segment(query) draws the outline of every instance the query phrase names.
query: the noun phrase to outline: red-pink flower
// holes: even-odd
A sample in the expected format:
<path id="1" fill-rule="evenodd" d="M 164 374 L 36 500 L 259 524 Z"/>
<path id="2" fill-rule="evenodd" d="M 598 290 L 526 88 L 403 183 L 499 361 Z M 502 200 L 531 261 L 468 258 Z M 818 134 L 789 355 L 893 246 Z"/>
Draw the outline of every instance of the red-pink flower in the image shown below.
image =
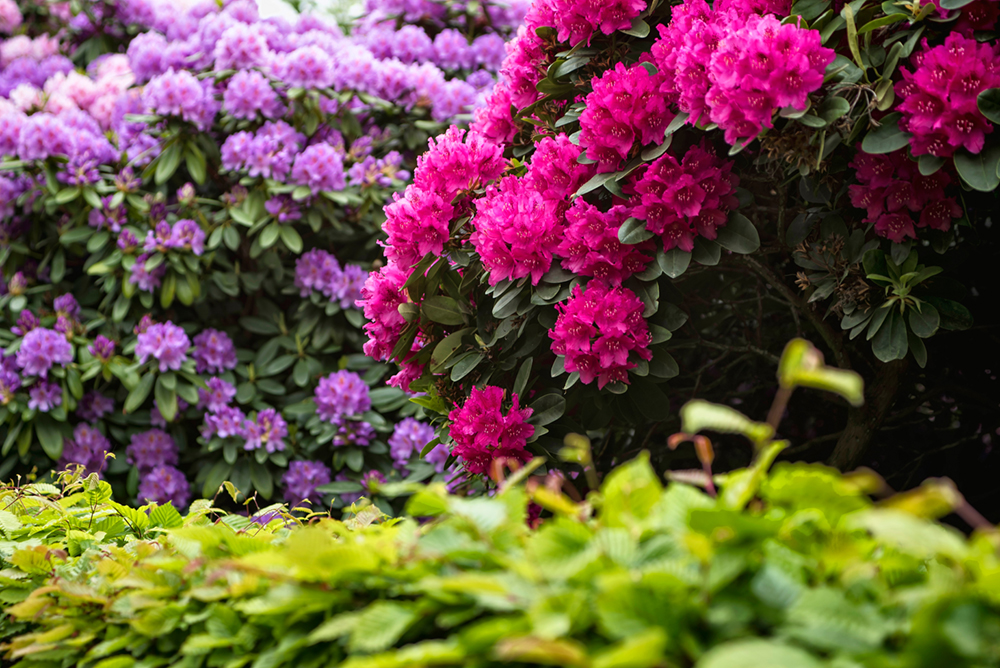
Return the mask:
<path id="1" fill-rule="evenodd" d="M 1000 86 L 1000 45 L 980 44 L 974 39 L 952 32 L 945 40 L 944 44 L 930 48 L 925 38 L 923 43 L 924 51 L 912 58 L 916 66 L 913 72 L 901 67 L 902 81 L 897 84 L 896 92 L 902 101 L 898 107 L 903 116 L 900 122 L 900 128 L 913 134 L 911 150 L 914 155 L 930 154 L 939 157 L 950 157 L 958 147 L 975 154 L 983 149 L 986 134 L 993 132 L 993 126 L 980 112 L 977 105 L 977 96 L 982 91 Z"/>
<path id="2" fill-rule="evenodd" d="M 408 270 L 418 263 L 427 253 L 440 254 L 449 236 L 449 226 L 454 213 L 454 208 L 451 203 L 436 192 L 423 190 L 414 184 L 407 187 L 402 198 L 398 193 L 394 194 L 394 201 L 385 207 L 386 219 L 383 228 L 388 236 L 385 253 L 389 260 Z"/>
<path id="3" fill-rule="evenodd" d="M 561 207 L 566 205 L 545 199 L 542 194 L 528 186 L 525 180 L 509 176 L 500 180 L 498 186 L 489 186 L 484 196 L 476 201 L 476 213 L 472 221 L 474 229 L 470 239 L 489 272 L 489 281 L 492 286 L 503 279 L 516 280 L 530 275 L 532 285 L 537 285 L 543 274 L 549 270 L 563 230 Z"/>
<path id="4" fill-rule="evenodd" d="M 548 334 L 553 341 L 551 348 L 556 354 L 565 356 L 564 367 L 568 372 L 579 372 L 582 383 L 589 384 L 596 378 L 600 389 L 610 382 L 629 383 L 628 371 L 636 366 L 636 359 L 650 360 L 652 356 L 647 322 L 642 316 L 644 308 L 642 301 L 627 288 L 612 286 L 596 278 L 583 287 L 576 285 L 568 301 L 556 306 L 559 313 L 555 326 Z"/>
<path id="5" fill-rule="evenodd" d="M 564 238 L 557 252 L 564 258 L 562 267 L 579 275 L 602 279 L 615 286 L 619 285 L 631 275 L 642 272 L 652 258 L 643 251 L 652 251 L 652 242 L 646 242 L 636 245 L 625 245 L 618 240 L 618 229 L 629 216 L 627 207 L 618 206 L 605 213 L 581 198 L 577 198 L 566 214 L 567 225 Z"/>
<path id="6" fill-rule="evenodd" d="M 363 346 L 364 353 L 377 360 L 388 360 L 406 324 L 406 320 L 399 312 L 398 307 L 409 301 L 403 289 L 410 272 L 404 271 L 396 264 L 391 263 L 370 274 L 361 291 L 362 297 L 357 303 L 363 310 L 367 322 L 364 327 L 369 339 Z"/>
<path id="7" fill-rule="evenodd" d="M 599 29 L 604 35 L 609 35 L 616 31 L 630 28 L 633 19 L 647 8 L 646 0 L 548 0 L 553 16 L 554 26 L 557 30 L 557 38 L 561 41 L 574 45 L 583 40 L 589 44 L 594 33 Z"/>
<path id="8" fill-rule="evenodd" d="M 454 408 L 448 416 L 452 423 L 450 432 L 455 444 L 452 453 L 461 459 L 467 471 L 474 474 L 486 473 L 494 460 L 502 457 L 527 462 L 532 456 L 525 450 L 527 439 L 534 434 L 535 428 L 526 422 L 533 412 L 530 408 L 520 408 L 518 395 L 512 393 L 511 406 L 505 415 L 503 410 L 504 390 L 494 385 L 481 388 L 474 388 L 463 406 Z"/>
<path id="9" fill-rule="evenodd" d="M 434 192 L 449 204 L 458 193 L 485 185 L 499 177 L 506 165 L 502 150 L 494 144 L 475 131 L 467 132 L 453 125 L 447 132 L 430 141 L 428 151 L 418 157 L 414 183 L 417 188 L 425 192 Z"/>
<path id="10" fill-rule="evenodd" d="M 593 165 L 581 164 L 576 161 L 581 149 L 572 143 L 566 135 L 561 134 L 554 137 L 546 137 L 537 142 L 526 177 L 527 184 L 548 200 L 562 200 L 573 194 L 587 181 L 593 176 L 596 170 Z"/>

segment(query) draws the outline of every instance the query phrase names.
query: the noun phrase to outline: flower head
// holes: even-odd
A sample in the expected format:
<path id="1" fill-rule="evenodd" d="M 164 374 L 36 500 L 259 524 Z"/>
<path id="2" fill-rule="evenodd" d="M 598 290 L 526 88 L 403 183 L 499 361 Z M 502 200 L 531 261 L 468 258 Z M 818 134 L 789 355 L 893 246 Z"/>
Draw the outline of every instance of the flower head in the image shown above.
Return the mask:
<path id="1" fill-rule="evenodd" d="M 532 458 L 525 449 L 527 439 L 534 435 L 535 428 L 526 422 L 533 412 L 530 408 L 520 408 L 518 395 L 512 394 L 510 408 L 505 415 L 502 407 L 504 396 L 503 388 L 487 386 L 481 389 L 475 387 L 462 407 L 457 407 L 450 412 L 451 435 L 455 443 L 452 453 L 462 459 L 466 470 L 474 474 L 486 473 L 495 459 L 506 457 L 526 462 Z"/>
<path id="2" fill-rule="evenodd" d="M 396 424 L 393 434 L 389 439 L 390 453 L 396 467 L 401 468 L 407 463 L 415 452 L 419 454 L 427 443 L 433 440 L 435 436 L 435 430 L 429 425 L 409 417 Z"/>
<path id="3" fill-rule="evenodd" d="M 268 453 L 280 451 L 285 449 L 284 439 L 288 434 L 287 424 L 283 417 L 272 407 L 259 412 L 255 421 L 247 420 L 245 426 L 246 441 L 245 450 L 254 450 L 264 447 Z"/>
<path id="4" fill-rule="evenodd" d="M 371 408 L 371 403 L 368 387 L 357 373 L 345 370 L 341 370 L 321 379 L 315 391 L 315 399 L 317 407 L 317 412 L 321 419 L 329 422 L 338 423 L 342 418 L 363 413 Z"/>
<path id="5" fill-rule="evenodd" d="M 49 329 L 38 327 L 25 334 L 17 354 L 16 360 L 25 375 L 30 375 L 46 378 L 49 371 L 54 364 L 63 365 L 71 363 L 73 358 L 72 346 L 68 343 L 64 335 Z"/>
<path id="6" fill-rule="evenodd" d="M 85 467 L 85 474 L 100 473 L 104 471 L 107 465 L 106 455 L 111 449 L 111 443 L 101 432 L 91 425 L 80 424 L 75 427 L 72 439 L 67 439 L 64 443 L 62 455 L 58 464 L 58 468 L 63 470 L 72 465 L 81 465 Z"/>
<path id="7" fill-rule="evenodd" d="M 145 363 L 151 356 L 159 362 L 159 370 L 162 372 L 179 370 L 184 362 L 188 359 L 187 352 L 191 346 L 191 342 L 184 330 L 169 321 L 152 325 L 144 332 L 139 334 L 135 350 L 139 363 Z"/>
<path id="8" fill-rule="evenodd" d="M 322 493 L 317 491 L 317 487 L 331 483 L 331 470 L 320 461 L 294 461 L 289 464 L 288 470 L 283 477 L 283 483 L 285 487 L 284 498 L 291 504 L 297 504 L 307 501 L 317 504 L 322 503 Z"/>
<path id="9" fill-rule="evenodd" d="M 229 336 L 224 332 L 211 328 L 204 330 L 194 337 L 194 343 L 195 349 L 193 355 L 196 362 L 196 369 L 198 373 L 221 373 L 226 370 L 234 369 L 238 363 L 235 346 Z"/>
<path id="10" fill-rule="evenodd" d="M 36 410 L 40 412 L 49 412 L 54 408 L 62 404 L 62 399 L 63 391 L 60 385 L 43 380 L 39 380 L 36 384 L 31 387 L 29 391 L 29 397 L 28 408 Z"/>
<path id="11" fill-rule="evenodd" d="M 160 504 L 172 503 L 175 507 L 180 508 L 186 506 L 191 495 L 189 483 L 181 471 L 171 465 L 161 465 L 148 472 L 140 481 L 138 495 L 140 500 Z"/>
<path id="12" fill-rule="evenodd" d="M 162 465 L 176 465 L 178 461 L 178 450 L 174 439 L 161 429 L 150 429 L 150 430 L 133 435 L 126 449 L 126 455 L 128 463 L 135 465 L 141 473 L 146 473 Z"/>

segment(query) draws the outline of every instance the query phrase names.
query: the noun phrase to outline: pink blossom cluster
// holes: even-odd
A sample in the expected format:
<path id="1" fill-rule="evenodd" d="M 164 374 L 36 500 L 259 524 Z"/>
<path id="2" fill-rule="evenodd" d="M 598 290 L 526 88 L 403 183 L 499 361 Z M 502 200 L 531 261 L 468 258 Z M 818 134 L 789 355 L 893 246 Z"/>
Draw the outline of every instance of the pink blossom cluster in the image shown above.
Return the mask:
<path id="1" fill-rule="evenodd" d="M 988 31 L 995 28 L 1000 17 L 1000 3 L 996 0 L 975 0 L 961 7 L 959 18 L 952 27 L 953 31 L 967 37 L 973 37 L 975 32 Z M 952 10 L 941 7 L 941 0 L 931 0 L 938 9 L 939 18 L 945 18 L 952 14 Z"/>
<path id="2" fill-rule="evenodd" d="M 697 235 L 712 240 L 717 237 L 717 228 L 725 225 L 728 212 L 738 207 L 738 201 L 734 194 L 740 179 L 732 172 L 732 164 L 717 157 L 713 151 L 703 145 L 690 147 L 680 163 L 670 152 L 665 154 L 635 174 L 629 186 L 634 193 L 630 203 L 632 216 L 645 220 L 648 230 L 660 236 L 665 250 L 677 248 L 690 253 Z"/>
<path id="3" fill-rule="evenodd" d="M 650 73 L 642 63 L 628 67 L 620 61 L 613 69 L 609 69 L 593 83 L 593 90 L 586 98 L 586 107 L 580 119 L 581 130 L 580 147 L 586 148 L 587 158 L 598 162 L 600 172 L 616 171 L 637 143 L 642 145 L 663 143 L 666 128 L 675 115 L 668 111 L 668 98 L 659 94 L 660 78 Z"/>
<path id="4" fill-rule="evenodd" d="M 221 106 L 216 98 L 211 79 L 200 81 L 187 70 L 176 71 L 172 68 L 153 78 L 144 89 L 142 99 L 146 107 L 155 114 L 180 117 L 204 131 L 210 128 Z"/>
<path id="5" fill-rule="evenodd" d="M 808 95 L 822 85 L 826 67 L 836 57 L 833 50 L 822 46 L 819 32 L 802 28 L 792 23 L 781 24 L 773 15 L 760 16 L 752 11 L 760 9 L 770 10 L 774 7 L 755 7 L 750 3 L 732 3 L 728 8 L 712 10 L 704 0 L 687 0 L 674 9 L 672 23 L 660 26 L 660 37 L 650 51 L 661 81 L 660 91 L 676 102 L 679 110 L 690 115 L 689 124 L 704 121 L 703 115 L 724 130 L 726 141 L 732 145 L 754 138 L 762 129 L 772 127 L 773 113 L 784 106 L 804 110 Z"/>
<path id="6" fill-rule="evenodd" d="M 616 206 L 605 213 L 582 198 L 577 198 L 567 212 L 565 235 L 558 249 L 559 254 L 564 258 L 562 264 L 563 268 L 576 274 L 601 279 L 613 286 L 618 286 L 630 276 L 642 272 L 651 260 L 652 243 L 648 241 L 641 244 L 626 245 L 619 242 L 618 231 L 630 214 L 626 206 Z"/>
<path id="7" fill-rule="evenodd" d="M 494 386 L 487 386 L 483 388 L 473 388 L 469 397 L 461 407 L 457 407 L 450 412 L 448 418 L 452 423 L 450 432 L 455 444 L 451 453 L 460 458 L 466 470 L 473 474 L 487 473 L 493 461 L 499 458 L 509 458 L 524 462 L 530 461 L 531 455 L 526 450 L 526 441 L 535 433 L 535 428 L 526 422 L 533 412 L 531 408 L 520 408 L 518 394 L 512 394 L 510 407 L 504 415 L 504 389 Z"/>
<path id="8" fill-rule="evenodd" d="M 0 0 L 0 34 L 10 34 L 22 24 L 22 15 L 15 1 L 13 0 Z"/>
<path id="9" fill-rule="evenodd" d="M 628 371 L 636 366 L 636 359 L 650 360 L 653 356 L 649 348 L 651 339 L 646 321 L 643 317 L 644 304 L 630 289 L 612 286 L 600 280 L 592 280 L 584 286 L 576 285 L 568 301 L 555 307 L 560 312 L 555 325 L 549 334 L 552 339 L 552 351 L 565 357 L 564 367 L 567 372 L 579 372 L 582 383 L 589 384 L 596 378 L 601 390 L 610 382 L 629 383 Z"/>
<path id="10" fill-rule="evenodd" d="M 863 222 L 874 225 L 876 234 L 899 244 L 908 238 L 916 238 L 915 228 L 929 228 L 944 231 L 950 229 L 952 222 L 963 215 L 963 209 L 955 198 L 946 194 L 946 189 L 953 190 L 953 179 L 944 167 L 929 176 L 920 174 L 916 162 L 907 157 L 905 149 L 882 155 L 865 154 L 859 147 L 849 166 L 856 170 L 858 184 L 849 186 L 850 197 L 853 205 L 868 212 Z"/>
<path id="11" fill-rule="evenodd" d="M 1000 45 L 978 42 L 973 38 L 953 32 L 947 36 L 943 44 L 931 48 L 924 39 L 923 50 L 913 56 L 914 72 L 901 67 L 902 81 L 896 85 L 896 92 L 902 101 L 897 108 L 903 113 L 900 128 L 913 134 L 911 149 L 913 155 L 929 154 L 938 157 L 950 157 L 958 148 L 964 148 L 975 155 L 983 150 L 986 135 L 993 132 L 993 126 L 978 109 L 977 96 L 984 90 L 1000 87 Z"/>
<path id="12" fill-rule="evenodd" d="M 536 285 L 550 268 L 561 242 L 564 226 L 562 211 L 565 205 L 560 202 L 546 199 L 542 194 L 528 185 L 525 180 L 514 176 L 502 178 L 497 186 L 489 186 L 484 196 L 476 201 L 476 213 L 473 222 L 475 228 L 470 240 L 489 272 L 489 280 L 492 286 L 502 280 L 516 280 L 530 276 L 531 284 Z"/>
<path id="13" fill-rule="evenodd" d="M 593 1 L 567 0 L 548 0 L 548 4 L 553 16 L 553 25 L 557 30 L 558 40 L 574 45 L 583 40 L 589 44 L 594 33 L 599 30 L 605 35 L 610 35 L 616 31 L 630 28 L 634 18 L 647 8 L 647 0 L 611 0 Z"/>
<path id="14" fill-rule="evenodd" d="M 361 291 L 362 298 L 357 302 L 362 308 L 367 321 L 364 327 L 368 339 L 363 346 L 364 354 L 377 360 L 388 360 L 407 323 L 399 311 L 399 306 L 408 302 L 409 298 L 403 289 L 410 273 L 393 262 L 384 266 L 378 271 L 370 274 Z"/>

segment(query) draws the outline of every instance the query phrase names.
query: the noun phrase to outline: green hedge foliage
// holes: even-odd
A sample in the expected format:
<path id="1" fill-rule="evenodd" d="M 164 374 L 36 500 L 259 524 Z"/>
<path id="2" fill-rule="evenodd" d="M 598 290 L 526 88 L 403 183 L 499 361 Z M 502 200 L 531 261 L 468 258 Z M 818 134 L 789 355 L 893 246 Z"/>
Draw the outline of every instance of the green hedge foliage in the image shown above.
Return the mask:
<path id="1" fill-rule="evenodd" d="M 110 486 L 94 477 L 60 487 L 44 484 L 0 488 L 0 581 L 5 614 L 0 625 L 4 663 L 22 668 L 286 667 L 565 666 L 584 668 L 812 668 L 997 666 L 1000 662 L 1000 536 L 986 529 L 968 538 L 933 519 L 955 507 L 957 494 L 942 482 L 876 502 L 869 497 L 882 483 L 873 473 L 843 475 L 818 465 L 771 463 L 783 443 L 760 444 L 752 467 L 715 478 L 718 496 L 677 480 L 664 485 L 645 454 L 617 469 L 586 500 L 576 501 L 530 474 L 538 460 L 506 478 L 491 499 L 450 496 L 442 483 L 409 488 L 408 519 L 389 519 L 372 506 L 356 507 L 344 522 L 325 517 L 297 519 L 280 508 L 269 508 L 260 520 L 215 512 L 210 501 L 196 501 L 184 517 L 168 505 L 132 510 L 110 500 Z M 527 524 L 530 499 L 549 511 L 537 529 Z"/>

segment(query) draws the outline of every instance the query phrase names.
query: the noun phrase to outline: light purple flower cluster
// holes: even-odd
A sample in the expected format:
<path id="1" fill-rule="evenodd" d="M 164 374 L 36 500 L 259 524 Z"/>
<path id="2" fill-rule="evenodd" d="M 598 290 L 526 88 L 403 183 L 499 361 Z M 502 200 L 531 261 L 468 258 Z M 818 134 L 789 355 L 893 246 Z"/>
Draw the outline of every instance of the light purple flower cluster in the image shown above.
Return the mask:
<path id="1" fill-rule="evenodd" d="M 172 68 L 153 78 L 145 87 L 142 97 L 143 104 L 155 114 L 179 117 L 193 124 L 199 129 L 204 131 L 210 128 L 221 106 L 215 97 L 211 79 L 200 81 L 189 72 L 184 70 L 176 71 Z"/>
<path id="2" fill-rule="evenodd" d="M 207 328 L 194 337 L 195 349 L 193 355 L 196 362 L 196 372 L 201 373 L 207 372 L 216 374 L 236 368 L 237 362 L 236 349 L 231 339 L 226 333 L 212 328 Z"/>
<path id="3" fill-rule="evenodd" d="M 159 466 L 168 465 L 175 466 L 178 462 L 178 449 L 174 440 L 171 436 L 161 429 L 152 429 L 132 436 L 126 450 L 127 461 L 138 468 L 140 474 L 147 474 Z"/>
<path id="4" fill-rule="evenodd" d="M 356 301 L 361 298 L 361 290 L 369 274 L 357 265 L 347 265 L 342 269 L 334 256 L 326 251 L 313 249 L 300 256 L 296 263 L 295 285 L 299 288 L 301 297 L 306 297 L 314 290 L 320 292 L 332 302 L 338 302 L 343 309 L 353 307 Z"/>
<path id="5" fill-rule="evenodd" d="M 393 434 L 388 441 L 390 448 L 390 454 L 396 468 L 401 468 L 407 464 L 415 452 L 419 454 L 422 450 L 435 436 L 435 431 L 433 427 L 414 418 L 409 417 L 396 424 Z"/>
<path id="6" fill-rule="evenodd" d="M 158 222 L 153 230 L 148 231 L 144 242 L 143 249 L 146 253 L 159 252 L 165 252 L 169 250 L 190 250 L 194 255 L 199 256 L 204 252 L 205 233 L 195 221 L 187 219 L 177 220 L 173 225 L 165 221 Z"/>
<path id="7" fill-rule="evenodd" d="M 291 175 L 291 182 L 297 185 L 310 187 L 314 195 L 324 191 L 333 191 L 342 190 L 346 185 L 343 163 L 343 155 L 332 146 L 326 143 L 317 143 L 307 148 L 296 157 Z"/>
<path id="8" fill-rule="evenodd" d="M 321 379 L 315 391 L 315 399 L 318 414 L 322 420 L 337 424 L 347 417 L 361 414 L 370 409 L 371 403 L 368 387 L 357 373 L 345 370 L 341 370 Z"/>
<path id="9" fill-rule="evenodd" d="M 62 404 L 63 388 L 58 384 L 44 380 L 40 380 L 29 389 L 29 397 L 28 408 L 42 412 L 48 412 Z"/>
<path id="10" fill-rule="evenodd" d="M 255 133 L 244 131 L 236 133 L 227 138 L 221 149 L 223 167 L 227 170 L 236 171 L 245 171 L 252 177 L 272 178 L 282 181 L 288 176 L 296 156 L 300 151 L 306 140 L 305 136 L 283 121 L 268 121 Z"/>
<path id="11" fill-rule="evenodd" d="M 46 378 L 53 364 L 64 365 L 71 363 L 73 358 L 73 351 L 71 346 L 64 335 L 49 329 L 38 327 L 24 335 L 16 357 L 18 365 L 25 375 Z"/>
<path id="12" fill-rule="evenodd" d="M 224 406 L 215 411 L 205 414 L 205 424 L 201 432 L 202 437 L 206 439 L 216 436 L 220 438 L 239 437 L 245 437 L 245 430 L 246 416 L 240 409 L 230 406 Z"/>
<path id="13" fill-rule="evenodd" d="M 395 181 L 405 181 L 409 179 L 411 173 L 400 168 L 403 156 L 396 151 L 392 151 L 383 158 L 377 159 L 373 156 L 369 155 L 349 168 L 348 173 L 348 184 L 352 186 L 369 187 L 376 185 L 384 187 L 391 187 Z"/>
<path id="14" fill-rule="evenodd" d="M 182 508 L 187 505 L 191 495 L 189 483 L 182 472 L 173 466 L 162 465 L 155 468 L 144 476 L 139 485 L 138 496 L 141 500 L 158 504 L 172 503 L 176 508 Z"/>
<path id="15" fill-rule="evenodd" d="M 151 356 L 159 362 L 159 370 L 162 372 L 179 370 L 184 362 L 188 359 L 187 352 L 192 343 L 182 328 L 168 321 L 151 325 L 146 331 L 139 334 L 135 350 L 136 355 L 140 364 L 145 363 Z"/>
<path id="16" fill-rule="evenodd" d="M 246 450 L 254 450 L 264 447 L 268 453 L 285 450 L 284 438 L 288 435 L 287 423 L 281 415 L 272 407 L 261 411 L 257 414 L 256 421 L 247 420 L 245 424 Z"/>
<path id="17" fill-rule="evenodd" d="M 361 447 L 367 447 L 375 440 L 376 436 L 375 430 L 369 423 L 356 420 L 341 418 L 337 423 L 337 431 L 332 440 L 332 444 L 336 447 L 347 446 L 351 445 Z"/>
<path id="18" fill-rule="evenodd" d="M 322 503 L 322 493 L 317 491 L 317 487 L 331 483 L 331 470 L 320 461 L 292 461 L 283 478 L 283 483 L 285 487 L 284 496 L 287 502 L 294 505 L 307 501 L 317 504 Z"/>
<path id="19" fill-rule="evenodd" d="M 100 431 L 91 425 L 80 424 L 75 427 L 72 439 L 67 439 L 64 443 L 62 455 L 58 463 L 58 469 L 63 470 L 72 465 L 81 465 L 85 467 L 85 474 L 102 473 L 107 465 L 106 455 L 111 449 L 111 443 Z"/>
<path id="20" fill-rule="evenodd" d="M 275 119 L 281 117 L 286 112 L 286 108 L 265 76 L 257 71 L 240 71 L 230 79 L 223 97 L 223 109 L 235 118 L 248 120 L 257 118 L 258 114 L 268 119 Z"/>
<path id="21" fill-rule="evenodd" d="M 114 411 L 114 400 L 96 391 L 87 392 L 78 402 L 75 414 L 82 420 L 93 423 Z"/>
<path id="22" fill-rule="evenodd" d="M 199 402 L 197 406 L 200 409 L 206 409 L 210 412 L 214 413 L 219 411 L 228 406 L 235 397 L 237 392 L 233 385 L 218 377 L 212 377 L 207 382 L 207 389 L 199 389 Z"/>
<path id="23" fill-rule="evenodd" d="M 98 335 L 88 349 L 91 355 L 98 359 L 103 363 L 107 363 L 114 354 L 116 346 L 114 342 L 108 339 L 102 335 Z"/>
<path id="24" fill-rule="evenodd" d="M 146 265 L 147 261 L 152 257 L 152 253 L 143 253 L 136 257 L 130 273 L 129 279 L 130 283 L 137 285 L 139 289 L 147 292 L 151 292 L 160 285 L 167 268 L 163 263 L 156 265 L 151 270 L 147 270 Z"/>
<path id="25" fill-rule="evenodd" d="M 20 376 L 17 372 L 17 365 L 14 357 L 0 355 L 0 405 L 7 405 L 13 398 L 13 394 L 21 387 L 21 380 Z"/>

